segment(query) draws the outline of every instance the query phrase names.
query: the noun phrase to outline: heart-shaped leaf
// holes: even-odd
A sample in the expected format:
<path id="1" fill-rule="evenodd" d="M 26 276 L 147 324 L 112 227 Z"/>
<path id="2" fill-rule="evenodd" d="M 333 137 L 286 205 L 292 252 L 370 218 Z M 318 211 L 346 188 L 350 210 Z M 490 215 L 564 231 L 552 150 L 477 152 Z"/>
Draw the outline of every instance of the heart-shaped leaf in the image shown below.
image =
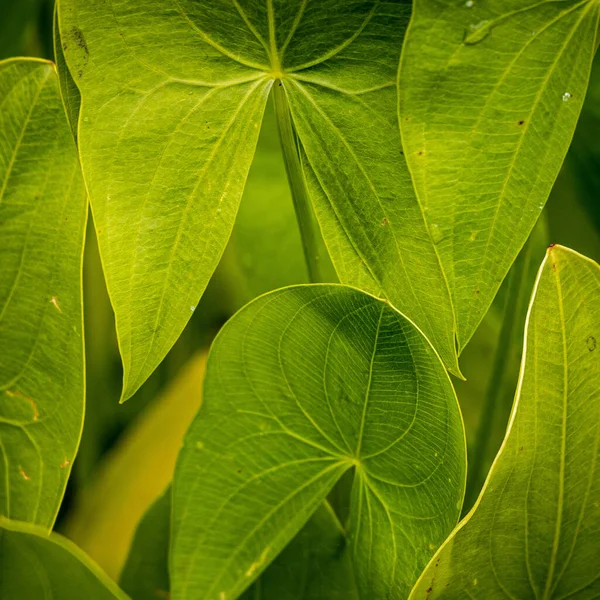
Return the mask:
<path id="1" fill-rule="evenodd" d="M 447 365 L 458 373 L 450 294 L 403 159 L 397 121 L 395 80 L 403 33 L 411 3 L 356 0 L 233 1 L 151 0 L 133 4 L 128 0 L 61 0 L 58 7 L 61 36 L 66 61 L 83 98 L 79 125 L 79 148 L 95 219 L 106 278 L 115 313 L 124 367 L 124 398 L 130 397 L 160 362 L 186 324 L 220 258 L 231 231 L 254 151 L 267 97 L 275 80 L 280 82 L 289 105 L 322 231 L 342 281 L 384 293 L 429 336 Z"/>
<path id="2" fill-rule="evenodd" d="M 600 363 L 598 358 L 600 334 L 600 266 L 566 248 L 554 246 L 548 252 L 539 274 L 528 315 L 523 359 L 517 393 L 506 437 L 477 503 L 434 557 L 410 596 L 411 600 L 468 598 L 484 600 L 502 598 L 584 599 L 597 597 L 600 592 L 600 505 L 597 500 L 600 493 Z"/>
<path id="3" fill-rule="evenodd" d="M 171 569 L 173 599 L 232 600 L 251 584 L 303 526 L 345 471 L 354 469 L 349 539 L 360 595 L 374 600 L 405 598 L 425 563 L 456 522 L 463 500 L 465 468 L 465 443 L 461 417 L 450 381 L 434 350 L 414 326 L 385 302 L 343 285 L 298 286 L 270 293 L 249 304 L 226 325 L 214 342 L 207 366 L 203 406 L 187 434 L 175 471 Z"/>
<path id="4" fill-rule="evenodd" d="M 455 311 L 459 352 L 466 345 L 488 309 L 500 285 L 537 220 L 568 150 L 586 91 L 596 43 L 600 6 L 596 0 L 535 1 L 513 0 L 469 0 L 450 3 L 446 0 L 416 0 L 412 20 L 405 42 L 399 77 L 399 108 L 402 136 L 411 175 L 450 288 Z"/>
<path id="5" fill-rule="evenodd" d="M 0 242 L 2 257 L 0 264 L 0 515 L 51 527 L 56 516 L 79 442 L 84 410 L 84 378 L 81 291 L 81 273 L 84 231 L 87 215 L 87 203 L 75 146 L 64 114 L 55 67 L 46 61 L 17 59 L 0 63 Z"/>

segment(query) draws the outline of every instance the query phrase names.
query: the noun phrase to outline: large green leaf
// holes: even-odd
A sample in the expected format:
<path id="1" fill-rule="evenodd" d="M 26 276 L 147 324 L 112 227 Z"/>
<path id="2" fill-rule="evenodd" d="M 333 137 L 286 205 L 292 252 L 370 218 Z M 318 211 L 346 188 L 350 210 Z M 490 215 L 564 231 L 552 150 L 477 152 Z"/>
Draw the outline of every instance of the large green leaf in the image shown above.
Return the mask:
<path id="1" fill-rule="evenodd" d="M 600 478 L 597 466 L 600 453 L 600 372 L 597 342 L 600 338 L 600 268 L 596 263 L 561 246 L 553 246 L 548 252 L 539 274 L 528 315 L 521 373 L 507 435 L 476 505 L 434 557 L 411 595 L 411 599 L 514 598 L 553 598 L 592 599 L 600 594 L 600 503 Z"/>
<path id="2" fill-rule="evenodd" d="M 404 149 L 413 180 L 450 287 L 456 317 L 459 351 L 466 345 L 487 310 L 499 286 L 539 216 L 568 149 L 586 91 L 596 40 L 600 7 L 597 1 L 477 0 L 450 3 L 445 0 L 417 0 L 404 47 L 399 79 L 399 112 Z"/>
<path id="3" fill-rule="evenodd" d="M 270 293 L 249 304 L 226 325 L 214 342 L 208 362 L 203 406 L 187 434 L 175 471 L 171 569 L 173 599 L 232 600 L 251 584 L 301 528 L 346 470 L 355 469 L 349 535 L 361 599 L 405 598 L 425 563 L 456 522 L 462 504 L 465 470 L 465 446 L 462 422 L 453 389 L 441 362 L 428 342 L 411 324 L 385 302 L 343 285 L 298 286 Z"/>
<path id="4" fill-rule="evenodd" d="M 83 419 L 84 401 L 84 378 L 81 291 L 81 263 L 87 207 L 77 154 L 64 113 L 54 66 L 44 61 L 19 59 L 0 62 L 0 251 L 2 258 L 0 262 L 0 513 L 11 518 L 50 527 L 54 521 L 77 448 Z"/>
<path id="5" fill-rule="evenodd" d="M 27 524 L 8 520 L 0 517 L 0 598 L 8 600 L 32 600 L 43 599 L 70 600 L 127 600 L 128 598 L 89 558 L 74 545 L 63 537 L 55 534 L 48 536 L 44 529 Z"/>
<path id="6" fill-rule="evenodd" d="M 84 173 L 90 194 L 108 286 L 115 312 L 125 372 L 123 398 L 129 397 L 152 372 L 182 331 L 220 258 L 231 231 L 255 147 L 266 100 L 274 81 L 280 79 L 295 123 L 311 191 L 326 242 L 343 281 L 385 293 L 392 303 L 412 318 L 432 340 L 447 365 L 457 371 L 453 317 L 450 295 L 403 159 L 396 117 L 395 79 L 404 28 L 408 20 L 409 3 L 372 0 L 267 0 L 197 2 L 193 0 L 142 0 L 133 4 L 128 0 L 60 0 L 59 15 L 62 43 L 68 66 L 83 96 L 78 138 Z"/>

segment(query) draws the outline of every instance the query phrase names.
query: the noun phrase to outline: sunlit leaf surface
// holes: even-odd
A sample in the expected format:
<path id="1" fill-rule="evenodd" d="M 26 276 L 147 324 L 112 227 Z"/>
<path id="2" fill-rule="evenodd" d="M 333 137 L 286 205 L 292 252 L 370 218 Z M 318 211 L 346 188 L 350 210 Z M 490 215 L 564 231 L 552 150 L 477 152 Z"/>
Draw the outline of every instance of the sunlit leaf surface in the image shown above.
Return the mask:
<path id="1" fill-rule="evenodd" d="M 123 398 L 129 398 L 160 362 L 182 330 L 216 266 L 229 237 L 254 152 L 266 101 L 274 81 L 281 81 L 297 129 L 309 187 L 324 236 L 342 281 L 382 292 L 429 336 L 447 365 L 457 373 L 453 315 L 450 294 L 404 162 L 396 116 L 395 80 L 404 30 L 411 3 L 346 0 L 243 1 L 148 0 L 133 4 L 128 0 L 60 0 L 59 11 L 62 47 L 71 73 L 83 96 L 78 138 L 84 172 L 90 194 L 107 281 L 115 313 L 125 372 Z"/>
<path id="2" fill-rule="evenodd" d="M 2 257 L 0 264 L 0 515 L 49 527 L 54 522 L 79 441 L 84 409 L 84 378 L 81 295 L 81 266 L 87 207 L 78 159 L 58 90 L 58 79 L 53 65 L 44 61 L 18 59 L 0 62 L 0 251 Z"/>
<path id="3" fill-rule="evenodd" d="M 563 247 L 556 246 L 550 249 L 540 271 L 528 315 L 523 363 L 507 436 L 492 468 L 478 502 L 433 559 L 412 593 L 411 600 L 532 598 L 581 600 L 595 598 L 600 594 L 600 519 L 598 458 L 600 454 L 600 365 L 598 357 L 600 334 L 600 267 L 594 262 Z"/>
<path id="4" fill-rule="evenodd" d="M 416 0 L 413 17 L 406 39 L 399 74 L 399 112 L 404 148 L 415 187 L 449 284 L 455 311 L 459 351 L 465 346 L 488 309 L 493 297 L 532 229 L 546 201 L 569 146 L 586 91 L 596 41 L 600 4 L 595 0 L 469 0 L 451 3 L 444 0 Z"/>
<path id="5" fill-rule="evenodd" d="M 249 304 L 226 325 L 213 345 L 207 368 L 203 405 L 186 436 L 175 472 L 171 568 L 172 595 L 174 599 L 230 600 L 249 586 L 298 532 L 345 471 L 355 469 L 349 538 L 359 592 L 372 600 L 404 598 L 426 562 L 455 524 L 462 503 L 465 469 L 465 445 L 462 423 L 453 389 L 438 356 L 419 332 L 387 303 L 345 286 L 297 286 L 268 294 Z"/>

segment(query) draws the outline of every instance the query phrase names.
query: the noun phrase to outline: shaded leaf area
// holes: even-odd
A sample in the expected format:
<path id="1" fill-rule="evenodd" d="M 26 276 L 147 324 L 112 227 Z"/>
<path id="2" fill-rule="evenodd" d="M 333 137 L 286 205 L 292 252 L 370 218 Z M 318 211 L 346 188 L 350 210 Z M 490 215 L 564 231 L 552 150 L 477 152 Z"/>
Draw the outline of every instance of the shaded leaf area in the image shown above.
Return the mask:
<path id="1" fill-rule="evenodd" d="M 326 501 L 317 510 L 298 534 L 259 578 L 242 596 L 243 600 L 346 600 L 358 598 L 346 537 L 335 515 Z M 149 509 L 139 524 L 126 564 L 120 578 L 120 585 L 135 600 L 154 600 L 161 597 L 168 597 L 169 589 L 168 556 L 170 528 L 171 492 L 169 488 Z"/>
<path id="2" fill-rule="evenodd" d="M 128 600 L 127 596 L 82 552 L 74 545 L 63 537 L 56 534 L 47 534 L 44 529 L 28 524 L 8 520 L 0 517 L 0 597 L 8 599 L 22 599 L 54 598 L 62 600 L 79 600 L 83 598 L 90 600 Z"/>
<path id="3" fill-rule="evenodd" d="M 52 52 L 51 27 L 51 20 L 53 4 L 50 0 L 0 0 L 0 13 L 2 17 L 0 24 L 0 60 L 17 56 L 39 56 L 45 58 L 51 58 Z"/>
<path id="4" fill-rule="evenodd" d="M 213 345 L 207 368 L 203 405 L 186 436 L 175 472 L 171 568 L 173 598 L 233 599 L 250 585 L 298 532 L 345 471 L 355 469 L 349 529 L 349 541 L 361 598 L 404 598 L 422 568 L 456 522 L 462 502 L 465 475 L 464 434 L 456 399 L 442 363 L 422 335 L 387 303 L 345 286 L 295 286 L 268 294 L 249 304 L 226 325 Z"/>
<path id="5" fill-rule="evenodd" d="M 308 283 L 307 267 L 304 259 L 301 240 L 278 137 L 276 119 L 272 100 L 268 101 L 255 154 L 230 240 L 215 275 L 226 287 L 235 310 L 262 294 L 288 285 Z M 326 282 L 337 283 L 336 273 L 329 260 L 322 240 L 318 240 L 322 260 L 320 272 Z"/>
<path id="6" fill-rule="evenodd" d="M 600 195 L 600 152 L 597 141 L 597 133 L 600 129 L 600 54 L 596 54 L 590 84 L 582 110 L 580 120 L 571 147 L 567 156 L 566 167 L 572 173 L 573 181 L 579 192 L 580 199 L 596 229 L 600 232 L 600 205 L 597 200 Z"/>
<path id="7" fill-rule="evenodd" d="M 566 248 L 555 246 L 550 249 L 539 273 L 527 320 L 523 363 L 507 436 L 491 470 L 478 502 L 433 559 L 411 594 L 411 599 L 424 598 L 564 598 L 583 599 L 597 597 L 600 592 L 599 563 L 600 508 L 597 501 L 600 488 L 597 466 L 600 449 L 600 395 L 597 340 L 600 334 L 600 269 L 597 264 Z"/>
<path id="8" fill-rule="evenodd" d="M 123 398 L 130 397 L 156 367 L 181 332 L 217 264 L 230 234 L 255 147 L 266 99 L 274 80 L 282 79 L 309 168 L 320 183 L 311 187 L 326 240 L 341 280 L 383 290 L 430 335 L 448 365 L 457 370 L 449 293 L 415 197 L 403 159 L 397 130 L 395 76 L 409 4 L 394 2 L 361 1 L 225 2 L 198 3 L 191 0 L 148 0 L 134 8 L 125 0 L 62 0 L 59 6 L 61 38 L 67 64 L 83 98 L 79 143 L 84 171 L 94 211 L 103 263 L 115 313 L 125 373 Z"/>
<path id="9" fill-rule="evenodd" d="M 157 598 L 169 598 L 170 585 L 169 581 L 168 564 L 171 509 L 171 487 L 169 486 L 164 492 L 148 509 L 139 522 L 124 566 L 119 579 L 120 587 L 135 600 L 157 600 Z"/>
<path id="10" fill-rule="evenodd" d="M 146 510 L 163 491 L 172 479 L 174 467 L 184 434 L 202 402 L 202 382 L 204 377 L 206 361 L 206 352 L 200 352 L 188 361 L 163 392 L 153 399 L 97 465 L 94 475 L 73 504 L 69 517 L 63 525 L 63 532 L 100 565 L 113 578 L 117 578 L 123 566 L 137 524 Z"/>
<path id="11" fill-rule="evenodd" d="M 67 42 L 61 42 L 58 19 L 58 3 L 54 9 L 53 32 L 54 58 L 59 78 L 59 87 L 65 110 L 74 138 L 77 139 L 77 131 L 81 100 L 81 96 L 79 90 L 72 77 L 65 61 L 63 45 Z"/>
<path id="12" fill-rule="evenodd" d="M 330 600 L 358 600 L 360 597 L 357 590 L 347 538 L 332 508 L 327 502 L 323 502 L 298 534 L 245 594 L 241 596 L 241 600 L 320 600 L 326 598 Z"/>
<path id="13" fill-rule="evenodd" d="M 466 345 L 488 308 L 501 283 L 536 222 L 567 152 L 584 98 L 593 57 L 600 10 L 598 2 L 574 0 L 540 2 L 516 0 L 449 4 L 440 0 L 418 0 L 407 37 L 400 68 L 400 123 L 406 157 L 423 210 L 450 286 L 457 324 L 459 351 Z"/>
<path id="14" fill-rule="evenodd" d="M 504 438 L 514 399 L 514 391 L 518 380 L 523 343 L 525 321 L 538 270 L 549 244 L 546 214 L 543 214 L 509 272 L 499 291 L 494 303 L 500 320 L 496 340 L 489 328 L 484 328 L 485 342 L 481 337 L 473 350 L 480 351 L 483 343 L 493 348 L 493 355 L 477 357 L 469 363 L 463 358 L 463 364 L 469 367 L 467 377 L 476 370 L 489 371 L 484 389 L 479 389 L 478 401 L 482 409 L 476 426 L 472 428 L 474 439 L 468 440 L 468 464 L 467 489 L 462 511 L 464 515 L 471 508 L 480 492 L 488 472 Z M 464 416 L 462 389 L 470 387 L 468 382 L 457 382 L 455 387 Z M 477 332 L 471 341 L 477 341 Z"/>
<path id="15" fill-rule="evenodd" d="M 11 518 L 51 527 L 56 516 L 79 441 L 84 411 L 84 378 L 81 291 L 81 274 L 83 241 L 87 210 L 84 188 L 76 152 L 60 99 L 57 76 L 53 66 L 45 61 L 18 59 L 0 62 L 0 244 L 2 255 L 0 266 L 0 513 Z"/>

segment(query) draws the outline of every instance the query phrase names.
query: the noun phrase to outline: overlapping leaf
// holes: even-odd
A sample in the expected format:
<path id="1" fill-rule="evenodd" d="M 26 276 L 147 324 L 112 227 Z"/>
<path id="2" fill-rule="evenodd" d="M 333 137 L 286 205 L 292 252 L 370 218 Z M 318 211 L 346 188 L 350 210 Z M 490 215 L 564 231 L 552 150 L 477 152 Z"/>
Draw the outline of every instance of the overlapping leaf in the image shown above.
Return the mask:
<path id="1" fill-rule="evenodd" d="M 93 208 L 109 290 L 115 311 L 125 371 L 124 398 L 129 397 L 156 367 L 185 325 L 226 245 L 252 158 L 266 100 L 274 80 L 281 79 L 299 135 L 305 167 L 324 235 L 342 280 L 384 293 L 428 334 L 446 363 L 457 372 L 452 309 L 449 292 L 404 163 L 396 119 L 395 75 L 410 3 L 367 0 L 200 2 L 189 0 L 149 0 L 133 4 L 126 0 L 61 0 L 58 11 L 65 58 L 84 99 L 79 126 L 80 153 Z"/>
<path id="2" fill-rule="evenodd" d="M 79 495 L 62 527 L 65 534 L 102 567 L 107 574 L 116 579 L 121 571 L 137 525 L 146 510 L 162 492 L 172 479 L 176 460 L 185 432 L 202 402 L 202 390 L 206 361 L 206 352 L 201 352 L 191 358 L 167 387 L 139 416 L 120 438 L 118 442 L 97 466 L 94 476 Z"/>
<path id="3" fill-rule="evenodd" d="M 324 285 L 289 288 L 268 294 L 250 304 L 226 325 L 213 345 L 208 364 L 203 406 L 187 435 L 177 464 L 173 492 L 173 528 L 171 552 L 172 598 L 233 599 L 253 582 L 305 523 L 344 472 L 355 469 L 349 537 L 359 591 L 366 599 L 405 598 L 425 562 L 452 527 L 461 509 L 465 473 L 464 432 L 454 393 L 441 362 L 423 336 L 388 304 L 351 288 Z"/>
<path id="4" fill-rule="evenodd" d="M 346 536 L 329 503 L 323 502 L 299 533 L 252 586 L 241 596 L 243 600 L 359 600 Z M 170 488 L 149 509 L 138 526 L 126 564 L 120 578 L 120 586 L 136 600 L 153 600 L 170 592 L 168 561 L 171 508 L 171 492 Z"/>
<path id="5" fill-rule="evenodd" d="M 77 154 L 61 103 L 56 72 L 50 63 L 34 60 L 13 60 L 0 63 L 0 250 L 2 257 L 0 264 L 0 515 L 49 527 L 54 521 L 77 448 L 83 419 L 84 399 L 84 379 L 81 296 L 81 263 L 87 207 Z"/>
<path id="6" fill-rule="evenodd" d="M 600 364 L 598 358 L 600 334 L 600 266 L 566 248 L 556 246 L 549 250 L 539 274 L 527 321 L 524 355 L 516 398 L 506 438 L 493 466 L 477 504 L 433 559 L 412 593 L 411 599 L 466 598 L 493 600 L 497 598 L 593 598 L 599 595 L 600 535 L 600 475 L 598 471 L 600 452 Z"/>
<path id="7" fill-rule="evenodd" d="M 539 1 L 535 0 L 472 0 L 450 3 L 444 0 L 416 0 L 413 17 L 404 48 L 399 77 L 399 110 L 404 149 L 413 180 L 450 287 L 456 317 L 459 351 L 466 345 L 489 306 L 499 286 L 539 216 L 568 149 L 585 94 L 597 36 L 600 5 L 594 0 Z"/>
<path id="8" fill-rule="evenodd" d="M 7 600 L 53 598 L 63 600 L 125 600 L 129 600 L 108 577 L 74 545 L 64 538 L 55 534 L 48 536 L 45 530 L 28 524 L 10 521 L 0 517 L 0 597 Z"/>

